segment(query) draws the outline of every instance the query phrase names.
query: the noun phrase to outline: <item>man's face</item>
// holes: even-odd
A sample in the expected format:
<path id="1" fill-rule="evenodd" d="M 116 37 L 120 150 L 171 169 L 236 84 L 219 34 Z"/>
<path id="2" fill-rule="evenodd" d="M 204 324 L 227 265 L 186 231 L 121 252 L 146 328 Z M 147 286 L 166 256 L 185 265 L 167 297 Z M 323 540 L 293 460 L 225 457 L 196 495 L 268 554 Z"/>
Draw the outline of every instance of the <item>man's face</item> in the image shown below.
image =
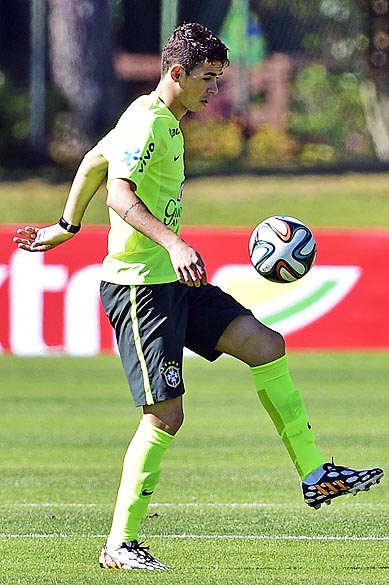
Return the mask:
<path id="1" fill-rule="evenodd" d="M 197 66 L 188 74 L 183 69 L 180 78 L 180 90 L 179 99 L 182 106 L 188 111 L 197 112 L 203 109 L 218 92 L 218 80 L 223 73 L 223 66 L 219 61 L 210 63 L 206 62 Z"/>

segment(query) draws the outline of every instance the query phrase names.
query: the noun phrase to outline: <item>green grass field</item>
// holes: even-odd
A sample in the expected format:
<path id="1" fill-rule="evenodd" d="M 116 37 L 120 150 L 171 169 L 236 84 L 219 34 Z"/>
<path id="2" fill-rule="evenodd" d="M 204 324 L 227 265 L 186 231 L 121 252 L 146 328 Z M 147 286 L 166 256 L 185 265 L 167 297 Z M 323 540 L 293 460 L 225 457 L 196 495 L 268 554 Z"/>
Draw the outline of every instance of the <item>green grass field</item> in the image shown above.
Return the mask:
<path id="1" fill-rule="evenodd" d="M 19 358 L 0 356 L 0 440 L 1 444 L 0 507 L 0 585 L 94 585 L 128 583 L 183 585 L 290 585 L 358 585 L 389 584 L 389 478 L 367 493 L 343 498 L 316 512 L 302 502 L 298 479 L 281 442 L 256 397 L 247 367 L 225 357 L 213 365 L 196 358 L 186 360 L 186 422 L 165 457 L 162 478 L 141 531 L 152 552 L 175 569 L 165 573 L 102 571 L 96 561 L 109 528 L 124 452 L 140 415 L 132 405 L 118 358 L 106 355 L 95 358 Z M 389 200 L 387 175 L 353 175 L 330 177 L 236 177 L 191 180 L 186 186 L 184 224 L 253 225 L 266 216 L 279 213 L 298 216 L 312 226 L 389 227 Z M 341 354 L 291 353 L 290 363 L 296 384 L 303 392 L 323 456 L 340 464 L 361 467 L 378 465 L 389 469 L 388 380 L 388 354 Z M 0 210 L 3 223 L 52 223 L 61 215 L 68 187 L 33 180 L 20 183 L 0 183 Z M 107 223 L 104 188 L 89 207 L 84 223 Z"/>
<path id="2" fill-rule="evenodd" d="M 132 405 L 118 358 L 109 355 L 96 358 L 19 358 L 4 355 L 0 359 L 1 404 L 0 431 L 2 468 L 0 479 L 0 585 L 92 585 L 124 583 L 214 585 L 243 584 L 371 585 L 389 583 L 389 483 L 387 479 L 368 493 L 343 497 L 317 512 L 303 504 L 296 473 L 257 398 L 246 366 L 226 357 L 211 365 L 198 358 L 186 359 L 186 421 L 165 457 L 162 477 L 141 532 L 158 558 L 173 566 L 173 571 L 158 573 L 101 571 L 96 559 L 109 527 L 124 451 L 140 414 Z M 389 444 L 387 374 L 387 354 L 340 354 L 292 353 L 289 359 L 296 385 L 302 390 L 323 456 L 341 464 L 359 467 L 374 465 L 388 467 Z"/>
<path id="3" fill-rule="evenodd" d="M 191 179 L 186 182 L 184 193 L 184 204 L 183 225 L 213 225 L 252 226 L 268 216 L 280 214 L 298 217 L 313 227 L 389 227 L 389 195 L 388 178 L 386 174 L 373 175 L 351 174 L 328 176 L 244 176 L 201 178 Z M 0 182 L 0 215 L 2 223 L 36 223 L 41 224 L 54 223 L 61 215 L 70 184 L 52 184 L 37 179 L 21 182 Z M 106 191 L 102 187 L 90 205 L 85 216 L 85 224 L 107 223 L 107 209 L 105 203 Z"/>

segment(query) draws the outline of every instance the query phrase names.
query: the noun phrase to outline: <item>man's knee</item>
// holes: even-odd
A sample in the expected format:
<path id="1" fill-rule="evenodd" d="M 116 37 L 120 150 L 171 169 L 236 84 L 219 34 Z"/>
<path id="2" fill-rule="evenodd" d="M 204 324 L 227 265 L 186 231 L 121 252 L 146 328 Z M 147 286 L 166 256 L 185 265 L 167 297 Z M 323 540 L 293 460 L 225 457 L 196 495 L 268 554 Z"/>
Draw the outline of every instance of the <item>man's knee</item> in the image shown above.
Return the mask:
<path id="1" fill-rule="evenodd" d="M 263 324 L 252 316 L 240 316 L 230 323 L 220 339 L 216 348 L 220 351 L 230 354 L 251 366 L 255 366 L 270 362 L 283 356 L 285 352 L 285 343 L 282 335 Z"/>
<path id="2" fill-rule="evenodd" d="M 247 343 L 248 351 L 248 359 L 246 363 L 251 366 L 261 365 L 275 360 L 281 357 L 285 354 L 285 342 L 283 336 L 279 333 L 259 323 L 259 327 L 253 330 Z"/>
<path id="3" fill-rule="evenodd" d="M 281 357 L 285 352 L 285 341 L 283 335 L 278 332 L 273 330 L 269 330 L 271 331 L 271 345 L 273 349 L 274 354 L 278 357 Z"/>
<path id="4" fill-rule="evenodd" d="M 164 401 L 156 404 L 143 407 L 144 416 L 147 416 L 151 424 L 173 435 L 176 434 L 179 429 L 182 425 L 184 420 L 184 414 L 182 404 L 182 397 Z"/>

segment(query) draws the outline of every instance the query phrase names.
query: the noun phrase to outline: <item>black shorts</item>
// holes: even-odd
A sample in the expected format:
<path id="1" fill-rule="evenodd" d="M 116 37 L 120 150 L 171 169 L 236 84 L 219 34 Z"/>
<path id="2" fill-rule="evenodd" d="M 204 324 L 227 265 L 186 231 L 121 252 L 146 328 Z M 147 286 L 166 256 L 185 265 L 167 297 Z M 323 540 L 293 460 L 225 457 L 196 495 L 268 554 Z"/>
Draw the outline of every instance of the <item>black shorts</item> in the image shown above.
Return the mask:
<path id="1" fill-rule="evenodd" d="M 181 396 L 185 392 L 182 373 L 183 348 L 186 347 L 209 361 L 213 361 L 221 355 L 215 348 L 225 328 L 236 316 L 253 314 L 232 297 L 217 287 L 210 284 L 197 287 L 189 287 L 178 282 L 154 285 L 120 285 L 102 282 L 100 289 L 101 298 L 106 313 L 114 329 L 123 366 L 136 406 L 148 405 Z"/>

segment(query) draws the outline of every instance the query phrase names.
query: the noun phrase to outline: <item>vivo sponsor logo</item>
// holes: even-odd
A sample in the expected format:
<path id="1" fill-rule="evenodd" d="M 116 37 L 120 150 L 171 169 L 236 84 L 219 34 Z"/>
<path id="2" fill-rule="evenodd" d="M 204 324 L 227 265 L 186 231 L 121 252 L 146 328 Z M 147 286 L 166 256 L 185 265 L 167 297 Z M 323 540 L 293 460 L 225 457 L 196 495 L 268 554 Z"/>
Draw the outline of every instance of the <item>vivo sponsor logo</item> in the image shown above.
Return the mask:
<path id="1" fill-rule="evenodd" d="M 143 156 L 140 157 L 139 160 L 140 161 L 138 169 L 139 173 L 143 173 L 144 169 L 151 158 L 152 154 L 153 153 L 155 148 L 155 145 L 152 141 L 150 144 L 149 142 L 147 149 L 144 151 Z"/>
<path id="2" fill-rule="evenodd" d="M 145 167 L 150 159 L 155 148 L 155 143 L 150 142 L 145 150 L 141 156 L 140 153 L 140 148 L 134 148 L 133 150 L 124 152 L 124 156 L 121 160 L 121 162 L 125 162 L 126 166 L 131 166 L 135 160 L 135 162 L 139 161 L 138 172 L 143 173 Z"/>

